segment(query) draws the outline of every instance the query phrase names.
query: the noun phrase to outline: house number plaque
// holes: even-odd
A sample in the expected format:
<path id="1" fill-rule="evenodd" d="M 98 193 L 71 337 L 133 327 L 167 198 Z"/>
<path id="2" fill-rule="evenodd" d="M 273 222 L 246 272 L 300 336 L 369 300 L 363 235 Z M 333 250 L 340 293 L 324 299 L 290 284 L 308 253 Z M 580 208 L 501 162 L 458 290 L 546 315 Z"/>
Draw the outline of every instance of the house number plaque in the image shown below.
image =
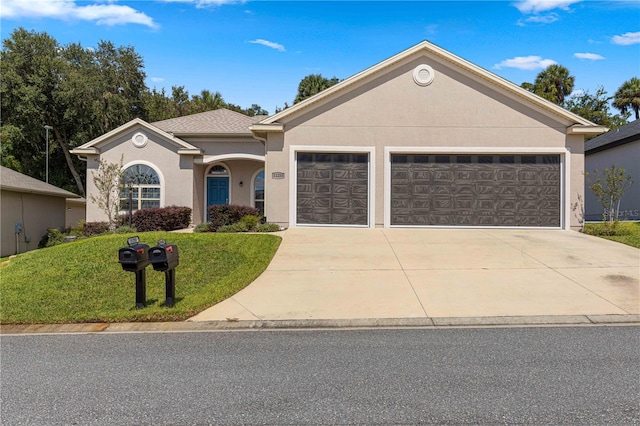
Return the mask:
<path id="1" fill-rule="evenodd" d="M 283 172 L 272 172 L 272 179 L 284 179 L 285 177 L 285 173 Z"/>

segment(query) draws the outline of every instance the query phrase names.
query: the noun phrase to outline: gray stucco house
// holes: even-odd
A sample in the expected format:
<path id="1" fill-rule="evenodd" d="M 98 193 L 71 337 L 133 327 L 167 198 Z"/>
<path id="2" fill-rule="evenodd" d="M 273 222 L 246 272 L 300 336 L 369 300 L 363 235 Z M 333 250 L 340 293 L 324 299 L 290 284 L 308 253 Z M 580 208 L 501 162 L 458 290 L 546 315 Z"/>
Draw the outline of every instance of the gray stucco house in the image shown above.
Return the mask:
<path id="1" fill-rule="evenodd" d="M 614 165 L 625 169 L 632 179 L 634 183 L 624 194 L 620 201 L 619 220 L 640 220 L 640 120 L 636 120 L 624 126 L 601 135 L 590 140 L 585 143 L 585 170 L 593 175 L 596 171 L 600 172 Z M 603 210 L 602 206 L 593 193 L 589 190 L 587 185 L 585 200 L 585 220 L 590 221 L 602 221 Z"/>
<path id="2" fill-rule="evenodd" d="M 418 227 L 520 227 L 554 229 L 579 228 L 578 220 L 571 213 L 571 204 L 584 195 L 584 136 L 602 133 L 606 130 L 426 41 L 365 70 L 308 99 L 269 117 L 247 117 L 224 109 L 153 123 L 134 120 L 72 151 L 87 160 L 87 194 L 96 192 L 90 176 L 101 158 L 115 163 L 124 155 L 124 167 L 135 183 L 135 207 L 181 205 L 193 207 L 193 223 L 205 222 L 207 205 L 226 203 L 253 205 L 263 210 L 268 220 L 283 226 Z M 87 202 L 87 221 L 104 220 L 100 211 Z"/>
<path id="3" fill-rule="evenodd" d="M 67 199 L 81 199 L 78 195 L 20 173 L 8 168 L 0 166 L 0 190 L 1 256 L 6 256 L 31 250 L 36 249 L 40 240 L 50 228 L 65 228 L 68 208 Z"/>

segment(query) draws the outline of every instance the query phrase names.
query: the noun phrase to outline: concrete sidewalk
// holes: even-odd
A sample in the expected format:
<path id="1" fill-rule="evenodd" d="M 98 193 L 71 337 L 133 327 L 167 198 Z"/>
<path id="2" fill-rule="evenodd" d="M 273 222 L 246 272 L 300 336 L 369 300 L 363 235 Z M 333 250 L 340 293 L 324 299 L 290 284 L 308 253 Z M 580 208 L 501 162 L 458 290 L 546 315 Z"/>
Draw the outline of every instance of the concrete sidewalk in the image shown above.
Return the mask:
<path id="1" fill-rule="evenodd" d="M 628 246 L 571 231 L 546 230 L 393 229 L 294 228 L 284 232 L 282 244 L 267 270 L 249 286 L 232 297 L 191 318 L 190 322 L 238 322 L 258 326 L 270 323 L 380 325 L 402 323 L 406 325 L 555 323 L 640 322 L 640 250 Z"/>

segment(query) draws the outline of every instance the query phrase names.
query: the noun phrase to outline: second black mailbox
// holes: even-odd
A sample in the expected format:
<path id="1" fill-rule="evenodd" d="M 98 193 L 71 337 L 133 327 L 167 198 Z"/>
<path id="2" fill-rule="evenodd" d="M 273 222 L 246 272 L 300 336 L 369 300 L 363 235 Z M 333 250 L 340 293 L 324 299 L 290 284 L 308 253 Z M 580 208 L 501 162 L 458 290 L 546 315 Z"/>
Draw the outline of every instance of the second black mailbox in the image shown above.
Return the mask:
<path id="1" fill-rule="evenodd" d="M 149 260 L 155 271 L 167 271 L 173 269 L 179 265 L 179 259 L 178 248 L 176 245 L 166 244 L 161 240 L 158 245 L 149 249 Z"/>

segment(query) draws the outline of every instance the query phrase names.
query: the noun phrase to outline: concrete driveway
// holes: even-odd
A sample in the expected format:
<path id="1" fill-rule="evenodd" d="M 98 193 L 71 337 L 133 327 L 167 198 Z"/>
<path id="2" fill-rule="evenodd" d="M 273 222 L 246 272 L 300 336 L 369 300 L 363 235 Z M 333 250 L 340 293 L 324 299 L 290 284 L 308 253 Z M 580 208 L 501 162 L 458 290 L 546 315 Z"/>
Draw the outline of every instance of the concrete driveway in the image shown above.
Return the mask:
<path id="1" fill-rule="evenodd" d="M 267 270 L 249 286 L 232 297 L 193 317 L 190 321 L 325 320 L 452 318 L 567 316 L 624 316 L 640 314 L 640 250 L 617 243 L 570 231 L 548 230 L 494 230 L 293 228 L 284 232 L 282 244 Z"/>

